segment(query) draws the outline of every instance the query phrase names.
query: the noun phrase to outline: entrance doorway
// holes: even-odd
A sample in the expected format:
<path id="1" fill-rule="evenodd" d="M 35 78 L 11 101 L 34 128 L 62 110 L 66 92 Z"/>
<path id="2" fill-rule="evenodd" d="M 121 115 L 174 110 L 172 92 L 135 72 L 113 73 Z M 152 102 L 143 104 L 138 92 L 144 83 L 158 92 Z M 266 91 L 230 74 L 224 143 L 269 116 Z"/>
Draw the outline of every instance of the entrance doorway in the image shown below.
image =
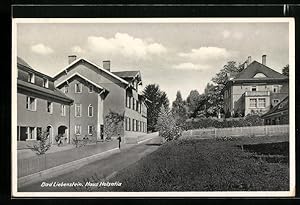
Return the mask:
<path id="1" fill-rule="evenodd" d="M 53 134 L 53 128 L 50 124 L 49 127 L 48 125 L 46 130 L 49 134 L 48 136 L 49 138 L 49 143 L 52 144 L 54 143 Z"/>
<path id="2" fill-rule="evenodd" d="M 64 141 L 63 140 L 64 143 L 68 142 L 68 128 L 66 126 L 62 125 L 58 127 L 58 135 L 61 135 L 63 137 Z"/>

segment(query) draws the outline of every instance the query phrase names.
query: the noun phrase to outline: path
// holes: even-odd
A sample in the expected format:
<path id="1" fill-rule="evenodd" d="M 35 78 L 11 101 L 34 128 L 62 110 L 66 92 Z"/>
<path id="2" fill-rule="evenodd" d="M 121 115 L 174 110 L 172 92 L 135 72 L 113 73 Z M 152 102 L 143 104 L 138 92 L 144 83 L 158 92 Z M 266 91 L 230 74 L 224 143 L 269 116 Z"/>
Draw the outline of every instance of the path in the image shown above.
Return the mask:
<path id="1" fill-rule="evenodd" d="M 119 152 L 84 166 L 80 168 L 69 173 L 48 179 L 44 181 L 49 183 L 54 182 L 62 182 L 66 183 L 79 182 L 83 182 L 84 179 L 89 178 L 96 177 L 99 179 L 104 179 L 111 176 L 122 169 L 125 168 L 139 160 L 146 155 L 156 150 L 159 146 L 161 142 L 161 137 L 156 137 L 150 140 L 143 141 L 137 145 L 124 145 Z M 67 191 L 72 192 L 77 191 L 73 188 L 67 187 L 41 187 L 42 182 L 38 182 L 21 188 L 17 191 L 26 192 L 65 192 Z"/>

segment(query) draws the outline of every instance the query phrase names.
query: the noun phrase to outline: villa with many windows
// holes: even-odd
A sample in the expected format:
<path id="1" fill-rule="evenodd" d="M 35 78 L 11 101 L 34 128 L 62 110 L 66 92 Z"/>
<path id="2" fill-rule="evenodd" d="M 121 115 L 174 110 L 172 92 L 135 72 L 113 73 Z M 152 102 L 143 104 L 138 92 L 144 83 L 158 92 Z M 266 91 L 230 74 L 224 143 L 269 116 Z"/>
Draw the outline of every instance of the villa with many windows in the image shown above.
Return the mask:
<path id="1" fill-rule="evenodd" d="M 282 74 L 277 72 L 266 65 L 266 55 L 262 55 L 262 63 L 255 61 L 251 62 L 251 57 L 249 56 L 245 64 L 246 66 L 241 72 L 237 73 L 231 73 L 228 81 L 223 90 L 224 102 L 224 107 L 225 115 L 230 116 L 245 116 L 251 113 L 264 114 L 268 112 L 271 108 L 275 106 L 288 96 L 289 88 L 289 81 L 288 77 Z"/>
<path id="2" fill-rule="evenodd" d="M 122 134 L 125 142 L 144 134 L 147 132 L 147 109 L 144 96 L 139 93 L 139 88 L 142 83 L 140 71 L 128 71 L 112 72 L 110 68 L 110 61 L 103 61 L 103 66 L 100 66 L 86 59 L 72 55 L 68 57 L 68 65 L 53 77 L 48 76 L 36 71 L 20 58 L 18 58 L 18 94 L 17 98 L 18 102 L 18 141 L 38 140 L 38 130 L 45 130 L 50 132 L 51 142 L 55 143 L 54 138 L 59 134 L 63 134 L 69 144 L 74 137 L 95 137 L 99 140 L 103 140 L 105 137 L 104 117 L 112 111 L 124 116 L 124 131 Z"/>

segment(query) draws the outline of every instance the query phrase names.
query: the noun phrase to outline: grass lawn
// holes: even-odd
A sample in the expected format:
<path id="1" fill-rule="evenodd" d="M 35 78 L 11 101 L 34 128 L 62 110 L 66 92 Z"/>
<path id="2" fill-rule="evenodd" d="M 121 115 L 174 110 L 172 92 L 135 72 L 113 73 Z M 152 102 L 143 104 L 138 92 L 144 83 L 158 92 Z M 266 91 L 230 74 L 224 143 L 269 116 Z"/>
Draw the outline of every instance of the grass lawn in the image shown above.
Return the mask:
<path id="1" fill-rule="evenodd" d="M 148 155 L 133 165 L 120 171 L 117 175 L 108 181 L 113 182 L 117 181 L 122 182 L 122 187 L 111 187 L 107 188 L 101 187 L 101 191 L 206 191 L 289 191 L 289 185 L 288 145 L 288 137 L 247 137 L 226 141 L 213 139 L 201 140 L 180 140 L 169 142 L 164 144 L 156 151 Z"/>

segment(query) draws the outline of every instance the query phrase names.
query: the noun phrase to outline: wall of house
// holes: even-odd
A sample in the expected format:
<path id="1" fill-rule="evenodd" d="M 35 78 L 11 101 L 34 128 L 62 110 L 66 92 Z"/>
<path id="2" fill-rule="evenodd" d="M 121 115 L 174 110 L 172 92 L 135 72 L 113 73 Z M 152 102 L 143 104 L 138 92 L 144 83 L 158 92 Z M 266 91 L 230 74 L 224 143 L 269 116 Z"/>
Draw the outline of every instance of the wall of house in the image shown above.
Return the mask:
<path id="1" fill-rule="evenodd" d="M 68 74 L 64 73 L 60 78 L 55 81 L 55 85 L 59 85 L 58 84 L 66 79 L 73 74 L 77 72 L 78 73 L 108 90 L 109 90 L 109 92 L 105 99 L 103 103 L 103 115 L 106 116 L 109 112 L 111 110 L 118 113 L 123 114 L 125 110 L 125 85 L 118 80 L 112 77 L 106 73 L 95 67 L 87 63 L 83 62 L 82 63 L 76 64 L 74 69 L 69 70 Z"/>
<path id="2" fill-rule="evenodd" d="M 270 99 L 266 101 L 269 101 L 274 107 L 273 99 L 277 99 L 281 100 L 288 95 L 288 83 L 286 82 L 283 82 L 279 83 L 270 83 L 266 84 L 252 83 L 236 84 L 230 87 L 232 92 L 230 96 L 232 97 L 227 100 L 227 101 L 223 101 L 227 104 L 227 106 L 230 110 L 231 111 L 235 111 L 241 108 L 239 107 L 242 106 L 243 100 L 240 99 L 246 91 L 251 91 L 252 86 L 256 86 L 256 90 L 259 91 L 269 91 L 270 93 Z M 279 89 L 277 93 L 273 93 L 274 85 L 278 85 Z M 250 111 L 246 111 L 247 109 L 248 102 L 245 102 L 245 116 L 247 112 L 248 114 L 249 112 Z M 227 102 L 230 100 L 231 100 L 231 102 Z M 270 108 L 269 106 L 268 109 Z"/>
<path id="3" fill-rule="evenodd" d="M 70 134 L 71 138 L 75 138 L 75 125 L 81 125 L 81 135 L 78 135 L 79 138 L 83 138 L 85 136 L 90 136 L 88 133 L 88 125 L 92 125 L 94 130 L 95 130 L 92 136 L 90 137 L 96 137 L 97 135 L 96 131 L 97 127 L 98 109 L 98 92 L 95 91 L 96 88 L 94 88 L 93 92 L 89 93 L 89 84 L 84 81 L 80 78 L 76 77 L 69 81 L 69 84 L 68 93 L 65 93 L 67 96 L 74 100 L 74 101 L 70 108 Z M 81 116 L 76 118 L 75 113 L 75 105 L 77 104 L 81 104 Z M 75 93 L 75 84 L 77 83 L 81 83 L 82 85 L 82 92 L 80 93 Z M 93 116 L 91 117 L 88 116 L 88 108 L 89 104 L 93 106 Z M 60 91 L 64 91 L 63 87 Z"/>
<path id="4" fill-rule="evenodd" d="M 270 97 L 266 96 L 252 97 L 254 96 L 248 97 L 246 95 L 245 100 L 245 116 L 252 113 L 263 114 L 267 112 L 270 108 Z M 266 106 L 263 108 L 258 107 L 254 108 L 250 106 L 250 99 L 252 99 L 255 98 L 257 99 L 257 105 L 258 103 L 258 99 L 261 98 L 265 98 Z"/>
<path id="5" fill-rule="evenodd" d="M 264 124 L 267 125 L 276 125 L 289 124 L 289 115 L 288 111 L 282 111 L 284 112 L 277 113 L 270 116 L 264 118 Z"/>
<path id="6" fill-rule="evenodd" d="M 32 127 L 41 127 L 45 132 L 47 127 L 47 126 L 51 125 L 53 129 L 53 137 L 58 136 L 58 127 L 63 125 L 69 128 L 69 105 L 65 104 L 66 108 L 66 116 L 61 116 L 61 102 L 55 101 L 50 97 L 46 97 L 34 94 L 34 93 L 21 90 L 18 89 L 17 98 L 17 126 Z M 37 100 L 36 111 L 31 111 L 26 109 L 26 100 L 27 96 L 35 97 Z M 51 114 L 47 112 L 47 101 L 53 102 L 53 113 Z M 53 138 L 51 142 L 54 142 Z"/>

